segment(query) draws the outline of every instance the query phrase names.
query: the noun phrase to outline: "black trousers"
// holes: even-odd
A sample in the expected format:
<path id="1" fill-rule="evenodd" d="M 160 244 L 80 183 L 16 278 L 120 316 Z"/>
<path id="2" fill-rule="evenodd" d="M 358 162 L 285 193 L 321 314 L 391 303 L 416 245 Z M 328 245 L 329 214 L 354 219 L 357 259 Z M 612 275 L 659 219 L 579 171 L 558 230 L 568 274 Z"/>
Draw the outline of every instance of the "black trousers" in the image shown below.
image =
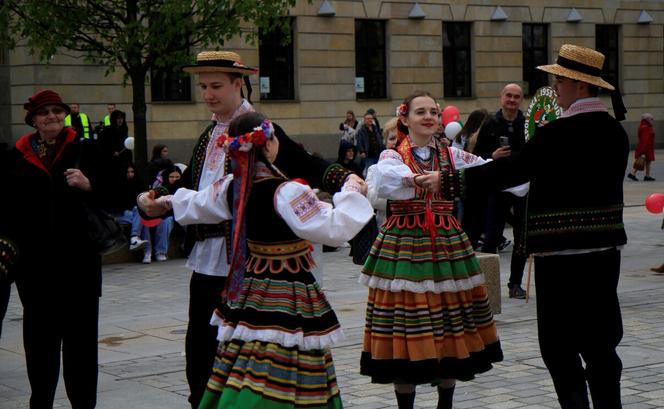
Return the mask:
<path id="1" fill-rule="evenodd" d="M 23 322 L 23 337 L 28 377 L 31 388 L 30 409 L 52 409 L 59 376 L 61 357 L 66 392 L 72 407 L 76 409 L 90 409 L 96 406 L 98 367 L 98 326 L 99 298 L 97 289 L 87 292 L 83 288 L 75 292 L 62 292 L 55 288 L 51 292 L 47 289 L 35 289 L 34 285 L 24 284 L 17 279 L 17 286 L 24 309 Z"/>
<path id="2" fill-rule="evenodd" d="M 526 219 L 526 213 L 527 197 L 519 197 L 509 194 L 509 202 L 513 212 L 513 216 L 511 219 L 511 224 L 513 228 L 513 233 L 514 239 L 510 267 L 510 275 L 507 287 L 518 286 L 522 285 L 523 274 L 527 259 L 524 246 L 524 227 Z"/>
<path id="3" fill-rule="evenodd" d="M 621 408 L 620 383 L 622 364 L 615 350 L 623 335 L 621 314 L 617 293 L 620 265 L 620 252 L 614 249 L 604 251 L 573 255 L 535 257 L 535 276 L 537 295 L 538 336 L 542 357 L 551 375 L 562 409 L 589 409 L 587 386 L 590 390 L 594 409 L 608 409 Z M 585 361 L 585 369 L 581 360 Z"/>
<path id="4" fill-rule="evenodd" d="M 487 253 L 497 253 L 499 249 L 497 249 L 503 238 L 503 232 L 506 220 L 505 213 L 508 211 L 506 193 L 498 192 L 493 192 L 488 195 L 485 217 L 484 240 L 481 251 Z"/>
<path id="5" fill-rule="evenodd" d="M 190 282 L 189 319 L 185 342 L 186 364 L 186 375 L 190 390 L 189 401 L 193 408 L 197 409 L 202 397 L 212 371 L 218 345 L 217 336 L 217 327 L 210 325 L 210 319 L 220 301 L 221 295 L 225 282 L 225 277 L 212 276 L 193 272 Z"/>

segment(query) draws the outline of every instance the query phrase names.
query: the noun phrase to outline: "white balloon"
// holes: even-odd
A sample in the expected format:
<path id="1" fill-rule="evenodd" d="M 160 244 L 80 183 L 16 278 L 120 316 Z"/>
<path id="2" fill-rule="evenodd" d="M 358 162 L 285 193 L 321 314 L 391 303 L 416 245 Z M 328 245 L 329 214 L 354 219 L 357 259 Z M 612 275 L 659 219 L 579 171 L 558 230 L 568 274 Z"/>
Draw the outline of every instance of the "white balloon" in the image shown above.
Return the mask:
<path id="1" fill-rule="evenodd" d="M 126 149 L 133 150 L 134 148 L 134 137 L 127 137 L 124 142 L 124 145 Z"/>
<path id="2" fill-rule="evenodd" d="M 444 130 L 444 134 L 448 139 L 453 140 L 461 130 L 462 128 L 459 122 L 454 121 L 449 123 L 448 123 Z"/>
<path id="3" fill-rule="evenodd" d="M 187 165 L 186 165 L 182 163 L 175 163 L 174 165 L 178 167 L 183 174 L 186 169 L 187 169 Z"/>

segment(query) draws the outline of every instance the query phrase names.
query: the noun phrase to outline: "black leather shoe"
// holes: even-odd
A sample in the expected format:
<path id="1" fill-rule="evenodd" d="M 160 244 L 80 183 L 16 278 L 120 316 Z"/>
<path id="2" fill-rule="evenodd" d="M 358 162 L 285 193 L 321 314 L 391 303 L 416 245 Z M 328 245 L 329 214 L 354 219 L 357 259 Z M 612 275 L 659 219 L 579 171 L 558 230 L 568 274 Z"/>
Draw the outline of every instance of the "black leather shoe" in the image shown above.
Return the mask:
<path id="1" fill-rule="evenodd" d="M 646 181 L 655 181 L 655 178 L 649 176 L 645 176 L 643 180 Z"/>
<path id="2" fill-rule="evenodd" d="M 520 287 L 522 286 L 517 285 L 516 286 L 509 288 L 509 298 L 521 299 L 525 299 L 526 298 L 526 294 L 525 290 Z"/>
<path id="3" fill-rule="evenodd" d="M 630 174 L 627 175 L 628 178 L 634 181 L 639 181 L 639 179 L 635 176 L 630 173 Z"/>

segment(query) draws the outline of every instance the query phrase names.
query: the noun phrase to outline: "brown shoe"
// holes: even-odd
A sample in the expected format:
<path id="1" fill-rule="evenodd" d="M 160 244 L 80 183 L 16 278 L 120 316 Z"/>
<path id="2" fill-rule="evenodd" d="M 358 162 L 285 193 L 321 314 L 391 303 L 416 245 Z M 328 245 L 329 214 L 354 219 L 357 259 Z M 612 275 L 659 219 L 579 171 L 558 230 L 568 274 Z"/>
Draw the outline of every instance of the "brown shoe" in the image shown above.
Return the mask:
<path id="1" fill-rule="evenodd" d="M 650 270 L 657 273 L 664 273 L 664 264 L 663 264 L 658 267 L 654 268 L 651 268 Z"/>

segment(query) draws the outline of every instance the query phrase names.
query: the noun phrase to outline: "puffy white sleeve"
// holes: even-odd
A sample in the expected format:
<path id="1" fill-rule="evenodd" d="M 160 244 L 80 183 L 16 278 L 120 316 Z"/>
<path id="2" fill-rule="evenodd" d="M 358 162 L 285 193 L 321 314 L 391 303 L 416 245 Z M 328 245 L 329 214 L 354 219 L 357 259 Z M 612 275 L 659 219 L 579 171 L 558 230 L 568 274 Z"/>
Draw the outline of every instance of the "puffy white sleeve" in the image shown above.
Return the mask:
<path id="1" fill-rule="evenodd" d="M 199 191 L 181 188 L 176 191 L 171 200 L 175 220 L 181 225 L 198 224 L 214 224 L 222 221 L 231 219 L 232 212 L 228 205 L 227 198 L 227 192 L 234 176 L 230 174 L 223 177 L 214 183 Z"/>
<path id="2" fill-rule="evenodd" d="M 366 224 L 374 214 L 372 206 L 362 194 L 352 190 L 338 192 L 333 197 L 334 207 L 328 203 L 320 201 L 310 187 L 293 181 L 281 184 L 275 193 L 275 208 L 277 212 L 298 237 L 314 242 L 337 247 L 353 238 Z"/>
<path id="3" fill-rule="evenodd" d="M 404 164 L 400 155 L 395 150 L 387 149 L 382 152 L 374 172 L 375 176 L 370 184 L 367 180 L 369 190 L 374 189 L 378 198 L 397 200 L 406 200 L 415 197 L 415 186 L 413 180 L 415 175 L 408 166 Z"/>
<path id="4" fill-rule="evenodd" d="M 387 199 L 381 198 L 378 197 L 378 186 L 380 185 L 375 182 L 376 174 L 376 164 L 370 166 L 367 172 L 366 184 L 368 185 L 367 198 L 373 207 L 373 208 L 378 210 L 385 211 L 387 207 Z"/>
<path id="5" fill-rule="evenodd" d="M 482 157 L 478 156 L 453 146 L 450 149 L 451 155 L 454 162 L 455 168 L 459 170 L 465 168 L 473 167 L 482 165 L 492 160 L 483 159 Z"/>

